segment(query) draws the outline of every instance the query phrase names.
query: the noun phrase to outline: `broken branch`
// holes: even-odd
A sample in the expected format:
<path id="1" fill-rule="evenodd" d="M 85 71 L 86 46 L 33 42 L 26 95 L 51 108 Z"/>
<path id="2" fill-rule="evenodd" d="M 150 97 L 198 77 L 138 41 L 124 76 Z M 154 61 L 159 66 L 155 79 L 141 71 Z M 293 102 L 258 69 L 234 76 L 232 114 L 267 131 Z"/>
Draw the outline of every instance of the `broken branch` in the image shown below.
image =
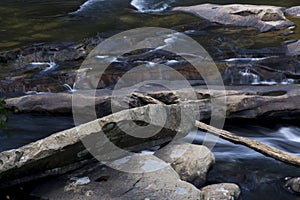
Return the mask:
<path id="1" fill-rule="evenodd" d="M 221 137 L 221 138 L 229 141 L 236 144 L 240 144 L 248 147 L 262 154 L 275 159 L 295 166 L 300 167 L 300 157 L 281 151 L 275 148 L 262 143 L 251 139 L 237 136 L 227 131 L 216 128 L 199 121 L 195 121 L 195 126 L 203 130 L 205 130 L 214 135 Z"/>

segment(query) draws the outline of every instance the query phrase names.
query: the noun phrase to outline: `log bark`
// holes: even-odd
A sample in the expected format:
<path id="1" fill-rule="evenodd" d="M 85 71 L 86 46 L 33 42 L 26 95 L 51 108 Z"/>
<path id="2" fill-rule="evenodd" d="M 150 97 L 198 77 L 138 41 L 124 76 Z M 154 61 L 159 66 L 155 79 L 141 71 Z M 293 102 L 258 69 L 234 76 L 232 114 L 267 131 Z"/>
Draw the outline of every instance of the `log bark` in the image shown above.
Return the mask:
<path id="1" fill-rule="evenodd" d="M 131 95 L 142 100 L 143 101 L 148 104 L 152 104 L 165 105 L 164 103 L 150 96 L 141 94 L 142 93 L 131 93 Z"/>
<path id="2" fill-rule="evenodd" d="M 199 121 L 195 121 L 195 126 L 203 130 L 205 130 L 214 135 L 221 137 L 221 138 L 229 141 L 236 144 L 240 144 L 244 146 L 248 147 L 264 155 L 291 165 L 295 166 L 300 167 L 300 157 L 281 151 L 275 148 L 262 143 L 251 139 L 237 136 L 227 131 L 216 128 Z"/>

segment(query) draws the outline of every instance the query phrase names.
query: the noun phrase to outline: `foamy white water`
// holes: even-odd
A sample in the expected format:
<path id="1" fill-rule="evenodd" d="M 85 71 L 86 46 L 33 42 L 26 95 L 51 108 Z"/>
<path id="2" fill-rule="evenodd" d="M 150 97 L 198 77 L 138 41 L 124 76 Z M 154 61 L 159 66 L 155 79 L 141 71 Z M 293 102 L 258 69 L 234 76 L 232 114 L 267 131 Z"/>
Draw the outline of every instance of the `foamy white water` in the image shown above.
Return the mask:
<path id="1" fill-rule="evenodd" d="M 130 4 L 138 10 L 138 11 L 142 13 L 145 13 L 150 12 L 148 13 L 155 12 L 160 12 L 164 11 L 170 7 L 170 6 L 172 2 L 173 4 L 174 0 L 164 0 L 166 1 L 158 0 L 132 0 Z"/>
<path id="2" fill-rule="evenodd" d="M 290 126 L 283 126 L 276 129 L 270 129 L 265 127 L 250 125 L 243 128 L 239 127 L 231 128 L 232 130 L 228 129 L 240 136 L 250 138 L 254 140 L 259 141 L 270 146 L 272 146 L 283 151 L 297 155 L 300 155 L 298 148 L 300 145 L 300 130 L 298 127 Z M 243 146 L 234 144 L 226 140 L 219 138 L 216 145 L 212 150 L 216 156 L 224 157 L 239 158 L 262 157 L 262 155 L 250 149 Z M 214 142 L 213 140 L 211 141 L 206 137 L 205 137 L 206 133 L 198 130 L 197 135 L 194 141 L 201 144 L 205 139 L 207 143 L 208 142 Z"/>
<path id="3" fill-rule="evenodd" d="M 81 5 L 79 9 L 75 11 L 70 13 L 71 14 L 76 14 L 81 12 L 87 8 L 91 7 L 92 5 L 96 3 L 106 1 L 104 0 L 89 0 L 87 1 Z"/>
<path id="4" fill-rule="evenodd" d="M 72 93 L 76 91 L 76 90 L 72 88 L 69 84 L 63 84 L 63 85 L 67 90 L 69 93 Z"/>
<path id="5" fill-rule="evenodd" d="M 228 62 L 255 62 L 264 60 L 275 57 L 276 56 L 267 56 L 269 57 L 254 58 L 247 57 L 243 58 L 232 58 L 226 59 L 223 61 Z"/>
<path id="6" fill-rule="evenodd" d="M 299 129 L 287 127 L 283 127 L 279 129 L 279 133 L 285 138 L 288 140 L 294 141 L 298 143 L 300 143 L 300 133 Z"/>
<path id="7" fill-rule="evenodd" d="M 27 91 L 25 92 L 24 93 L 24 94 L 31 95 L 38 94 L 36 95 L 48 94 L 51 92 L 43 92 L 31 91 Z"/>
<path id="8" fill-rule="evenodd" d="M 57 67 L 57 64 L 54 62 L 31 62 L 33 63 L 29 63 L 34 66 L 40 66 L 47 65 L 49 66 L 42 71 L 45 72 L 46 72 L 51 70 Z"/>

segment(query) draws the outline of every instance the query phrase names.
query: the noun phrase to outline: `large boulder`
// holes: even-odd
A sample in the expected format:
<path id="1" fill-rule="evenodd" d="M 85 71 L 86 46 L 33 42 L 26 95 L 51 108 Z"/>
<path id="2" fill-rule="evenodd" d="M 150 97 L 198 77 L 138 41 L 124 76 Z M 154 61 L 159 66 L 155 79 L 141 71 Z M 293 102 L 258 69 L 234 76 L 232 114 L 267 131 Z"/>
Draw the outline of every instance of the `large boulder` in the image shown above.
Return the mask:
<path id="1" fill-rule="evenodd" d="M 252 5 L 237 4 L 227 5 L 205 4 L 200 5 L 185 7 L 176 7 L 171 10 L 190 13 L 212 22 L 221 23 L 219 24 L 227 25 L 240 26 L 253 27 L 257 28 L 261 32 L 266 32 L 275 29 L 280 29 L 286 27 L 292 26 L 294 24 L 286 18 L 282 12 L 283 8 L 274 6 Z"/>
<path id="2" fill-rule="evenodd" d="M 229 183 L 223 183 L 219 184 L 209 185 L 201 189 L 204 195 L 204 199 L 207 200 L 216 200 L 214 199 L 221 200 L 235 200 L 239 198 L 240 192 L 239 186 L 235 184 Z"/>
<path id="3" fill-rule="evenodd" d="M 166 162 L 171 164 L 173 168 L 179 175 L 182 180 L 189 182 L 199 188 L 205 184 L 206 180 L 206 176 L 208 171 L 215 161 L 214 156 L 207 147 L 199 145 L 195 145 L 187 143 L 177 143 L 167 146 L 155 152 L 155 155 Z"/>
<path id="4" fill-rule="evenodd" d="M 118 170 L 95 163 L 76 171 L 45 182 L 36 187 L 32 193 L 32 196 L 44 199 L 86 199 L 91 200 L 95 199 L 108 200 L 114 199 L 118 200 L 137 199 L 174 199 L 183 200 L 188 199 L 203 200 L 203 194 L 191 184 L 180 180 L 178 175 L 171 167 L 167 165 L 163 168 L 153 172 L 133 173 L 129 173 L 119 170 Z M 125 168 L 130 166 L 130 169 L 139 171 L 144 165 L 148 165 L 149 161 L 153 161 L 162 162 L 154 156 L 150 155 L 143 156 L 136 156 L 128 158 L 126 161 L 122 161 Z"/>

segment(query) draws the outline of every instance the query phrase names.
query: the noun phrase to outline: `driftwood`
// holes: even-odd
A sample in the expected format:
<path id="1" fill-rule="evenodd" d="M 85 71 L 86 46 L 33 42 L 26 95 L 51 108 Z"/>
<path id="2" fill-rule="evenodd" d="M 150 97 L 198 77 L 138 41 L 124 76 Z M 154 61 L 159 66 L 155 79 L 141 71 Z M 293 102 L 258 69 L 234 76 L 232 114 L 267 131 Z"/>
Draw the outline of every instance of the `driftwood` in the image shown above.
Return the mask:
<path id="1" fill-rule="evenodd" d="M 233 143 L 242 145 L 250 148 L 264 155 L 285 163 L 300 167 L 300 157 L 281 151 L 275 148 L 254 140 L 248 139 L 250 138 L 241 137 L 234 135 L 234 134 L 227 131 L 216 128 L 199 121 L 195 121 L 195 126 L 199 128 L 207 131 L 212 134 L 220 137 Z M 163 104 L 163 102 L 157 100 L 149 96 L 137 93 L 135 93 L 132 95 L 149 102 L 153 104 L 157 103 L 158 104 Z"/>
<path id="2" fill-rule="evenodd" d="M 300 167 L 300 157 L 281 151 L 275 148 L 254 140 L 247 138 L 237 136 L 227 131 L 216 128 L 206 124 L 199 121 L 195 121 L 195 126 L 203 130 L 205 130 L 214 135 L 221 137 L 221 138 L 229 141 L 236 144 L 240 144 L 248 147 L 262 154 L 275 159 L 283 162 L 289 164 L 299 167 Z"/>
<path id="3" fill-rule="evenodd" d="M 134 93 L 136 92 L 130 94 L 132 95 L 132 96 L 140 99 L 146 103 L 148 104 L 152 104 L 165 105 L 164 103 L 150 96 L 141 94 L 139 93 Z"/>
<path id="4" fill-rule="evenodd" d="M 170 141 L 175 137 L 183 137 L 187 135 L 194 126 L 191 122 L 195 121 L 195 117 L 189 114 L 194 111 L 194 106 L 185 107 L 190 110 L 183 114 L 180 108 L 175 105 L 168 106 L 151 104 L 141 107 L 121 111 L 70 129 L 53 134 L 43 139 L 31 143 L 16 149 L 0 152 L 0 189 L 39 178 L 66 172 L 74 169 L 78 165 L 72 165 L 92 157 L 89 152 L 99 155 L 97 159 L 115 158 L 115 154 L 109 154 L 115 151 L 110 145 L 113 144 L 117 147 L 132 151 L 138 151 L 155 146 L 164 144 Z M 145 138 L 137 138 L 129 135 L 127 131 L 134 132 L 141 131 L 140 127 L 128 122 L 130 120 L 141 123 L 150 124 L 153 126 L 144 128 L 142 134 L 152 134 L 152 128 L 158 128 L 157 134 L 153 136 Z M 182 116 L 184 126 L 178 126 L 178 119 L 175 117 L 170 117 L 163 120 L 160 115 L 162 110 L 165 111 L 167 116 L 174 115 L 178 115 Z M 90 148 L 87 152 L 84 144 L 88 144 Z M 98 146 L 103 148 L 99 148 L 100 152 L 98 152 Z M 103 153 L 103 149 L 108 150 Z M 124 154 L 122 151 L 120 156 Z"/>

